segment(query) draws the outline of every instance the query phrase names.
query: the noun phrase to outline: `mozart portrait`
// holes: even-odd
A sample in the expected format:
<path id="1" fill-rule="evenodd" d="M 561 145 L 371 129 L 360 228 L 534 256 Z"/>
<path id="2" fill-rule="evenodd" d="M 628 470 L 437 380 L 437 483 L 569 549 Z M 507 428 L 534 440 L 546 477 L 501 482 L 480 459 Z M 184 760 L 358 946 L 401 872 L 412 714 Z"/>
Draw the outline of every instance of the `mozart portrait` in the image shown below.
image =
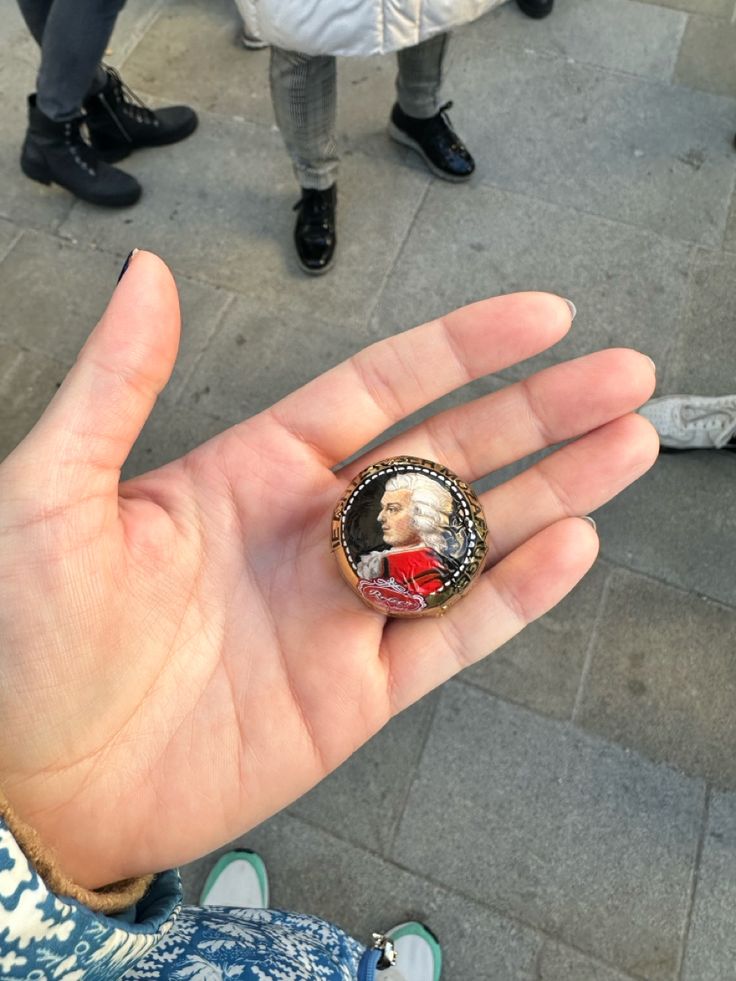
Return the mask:
<path id="1" fill-rule="evenodd" d="M 456 568 L 466 548 L 466 534 L 453 518 L 454 507 L 452 493 L 435 478 L 421 473 L 405 473 L 393 476 L 386 481 L 377 519 L 387 549 L 372 551 L 361 556 L 357 566 L 357 573 L 361 580 L 392 580 L 408 593 L 425 598 L 439 589 Z"/>

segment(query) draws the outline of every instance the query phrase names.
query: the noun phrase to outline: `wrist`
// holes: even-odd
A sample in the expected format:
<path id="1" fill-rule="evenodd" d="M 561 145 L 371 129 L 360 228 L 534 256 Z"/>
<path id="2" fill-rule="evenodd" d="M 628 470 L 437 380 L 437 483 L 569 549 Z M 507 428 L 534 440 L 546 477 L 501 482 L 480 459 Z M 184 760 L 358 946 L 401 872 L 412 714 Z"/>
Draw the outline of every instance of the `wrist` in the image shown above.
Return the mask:
<path id="1" fill-rule="evenodd" d="M 16 813 L 8 800 L 0 789 L 0 817 L 11 833 L 28 860 L 50 891 L 59 895 L 72 898 L 95 911 L 110 915 L 120 912 L 138 902 L 147 891 L 154 877 L 149 875 L 128 879 L 91 889 L 75 881 L 61 866 L 53 849 L 43 841 L 39 833 Z"/>

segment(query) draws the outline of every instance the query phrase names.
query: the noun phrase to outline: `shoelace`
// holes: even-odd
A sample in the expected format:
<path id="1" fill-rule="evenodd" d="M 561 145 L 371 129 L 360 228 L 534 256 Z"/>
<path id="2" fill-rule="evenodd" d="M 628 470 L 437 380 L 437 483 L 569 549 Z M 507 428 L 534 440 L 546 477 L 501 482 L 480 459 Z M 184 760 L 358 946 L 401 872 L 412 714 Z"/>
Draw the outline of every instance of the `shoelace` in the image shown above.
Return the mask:
<path id="1" fill-rule="evenodd" d="M 308 194 L 304 194 L 300 199 L 293 207 L 293 211 L 297 211 L 303 207 L 303 217 L 304 225 L 308 228 L 314 228 L 315 231 L 323 231 L 327 229 L 328 225 L 327 219 L 330 209 L 330 200 L 328 196 L 321 194 L 312 193 Z"/>
<path id="2" fill-rule="evenodd" d="M 78 118 L 66 122 L 64 135 L 65 143 L 76 164 L 93 176 L 97 174 L 98 156 L 91 146 L 85 141 L 81 133 L 82 120 Z"/>
<path id="3" fill-rule="evenodd" d="M 143 102 L 122 79 L 115 69 L 105 64 L 104 68 L 112 82 L 115 100 L 121 104 L 125 112 L 135 118 L 137 122 L 158 125 L 158 121 L 153 110 L 146 106 Z"/>
<path id="4" fill-rule="evenodd" d="M 449 100 L 440 107 L 436 116 L 433 118 L 434 128 L 438 135 L 447 135 L 450 139 L 450 147 L 454 150 L 459 151 L 461 147 L 461 143 L 451 124 L 447 111 L 453 107 L 453 101 Z"/>

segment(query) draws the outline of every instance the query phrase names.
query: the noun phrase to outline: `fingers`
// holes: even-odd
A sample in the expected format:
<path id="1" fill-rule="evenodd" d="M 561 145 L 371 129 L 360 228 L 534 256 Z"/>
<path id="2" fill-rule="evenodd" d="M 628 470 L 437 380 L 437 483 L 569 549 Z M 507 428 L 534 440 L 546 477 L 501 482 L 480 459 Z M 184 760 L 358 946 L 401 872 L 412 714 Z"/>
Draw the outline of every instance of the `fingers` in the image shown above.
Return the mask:
<path id="1" fill-rule="evenodd" d="M 349 479 L 375 460 L 400 454 L 408 454 L 441 462 L 467 481 L 476 480 L 491 472 L 554 444 L 576 437 L 636 409 L 650 397 L 656 382 L 652 361 L 635 351 L 619 349 L 599 352 L 543 370 L 525 380 L 472 402 L 443 412 L 366 454 L 340 474 Z"/>
<path id="2" fill-rule="evenodd" d="M 471 591 L 442 618 L 413 621 L 392 621 L 385 629 L 381 655 L 385 662 L 392 712 L 399 712 L 464 668 L 495 650 L 527 625 L 557 604 L 578 582 L 594 562 L 598 547 L 597 537 L 590 524 L 576 517 L 554 524 L 527 541 L 481 577 Z"/>
<path id="3" fill-rule="evenodd" d="M 170 272 L 162 260 L 149 252 L 135 253 L 104 314 L 81 351 L 76 362 L 38 424 L 13 454 L 20 470 L 34 477 L 36 495 L 43 495 L 46 504 L 62 505 L 74 500 L 117 491 L 119 471 L 172 370 L 178 346 L 180 317 L 177 290 Z"/>
<path id="4" fill-rule="evenodd" d="M 613 421 L 550 455 L 519 475 L 480 497 L 489 526 L 489 562 L 494 563 L 547 526 L 567 517 L 584 515 L 596 510 L 645 473 L 656 461 L 659 450 L 659 440 L 652 426 L 640 416 L 628 415 Z"/>
<path id="5" fill-rule="evenodd" d="M 283 427 L 319 452 L 329 467 L 345 459 L 396 422 L 438 398 L 476 378 L 500 370 L 536 354 L 557 342 L 569 329 L 572 314 L 564 299 L 545 293 L 520 293 L 484 300 L 451 313 L 445 317 L 372 345 L 278 403 L 268 413 Z"/>

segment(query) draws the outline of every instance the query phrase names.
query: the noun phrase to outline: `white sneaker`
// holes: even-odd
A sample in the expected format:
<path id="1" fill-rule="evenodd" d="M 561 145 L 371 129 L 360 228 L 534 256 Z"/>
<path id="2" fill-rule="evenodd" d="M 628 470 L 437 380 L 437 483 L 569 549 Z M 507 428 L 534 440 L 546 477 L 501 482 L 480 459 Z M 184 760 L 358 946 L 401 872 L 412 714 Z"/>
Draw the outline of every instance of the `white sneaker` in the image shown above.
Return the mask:
<path id="1" fill-rule="evenodd" d="M 736 395 L 713 397 L 686 395 L 671 395 L 650 400 L 638 412 L 650 421 L 658 432 L 661 446 L 676 449 L 724 448 L 736 436 Z"/>
<path id="2" fill-rule="evenodd" d="M 260 50 L 269 47 L 268 43 L 248 29 L 247 27 L 244 27 L 241 34 L 241 42 L 244 47 L 249 50 Z"/>
<path id="3" fill-rule="evenodd" d="M 246 849 L 239 849 L 224 854 L 218 860 L 208 876 L 200 897 L 200 906 L 227 906 L 257 909 L 267 909 L 269 904 L 269 888 L 267 871 L 264 862 L 258 854 Z"/>
<path id="4" fill-rule="evenodd" d="M 392 941 L 396 952 L 395 966 L 379 972 L 376 977 L 386 981 L 439 981 L 442 967 L 442 954 L 440 944 L 436 936 L 422 923 L 415 921 L 409 921 L 398 925 L 385 932 L 385 936 Z"/>

